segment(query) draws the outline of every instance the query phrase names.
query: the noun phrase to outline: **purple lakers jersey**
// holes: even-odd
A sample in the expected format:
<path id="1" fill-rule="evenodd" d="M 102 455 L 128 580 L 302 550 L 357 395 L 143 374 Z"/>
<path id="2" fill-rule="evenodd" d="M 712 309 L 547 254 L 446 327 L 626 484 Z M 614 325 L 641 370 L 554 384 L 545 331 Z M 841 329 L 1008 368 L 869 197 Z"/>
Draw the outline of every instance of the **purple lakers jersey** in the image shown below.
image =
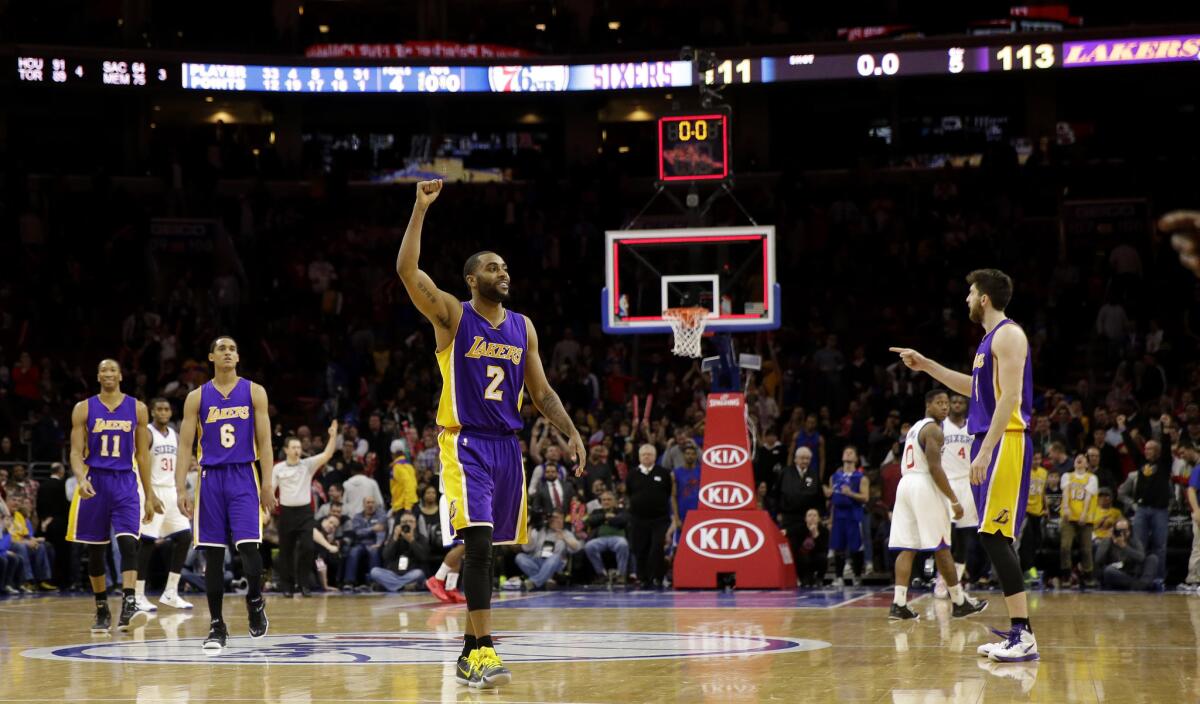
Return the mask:
<path id="1" fill-rule="evenodd" d="M 136 401 L 132 396 L 126 395 L 116 409 L 110 411 L 97 395 L 88 399 L 88 453 L 84 463 L 90 468 L 99 468 L 113 470 L 132 470 L 135 450 L 135 429 L 137 424 Z"/>
<path id="2" fill-rule="evenodd" d="M 257 459 L 254 414 L 250 381 L 240 377 L 228 396 L 224 396 L 211 381 L 202 385 L 198 419 L 199 449 L 198 460 L 202 466 L 208 467 L 222 465 L 251 463 Z"/>
<path id="3" fill-rule="evenodd" d="M 972 370 L 972 397 L 968 415 L 967 432 L 980 437 L 987 433 L 999 399 L 1004 391 L 999 385 L 998 368 L 992 350 L 992 343 L 996 332 L 1006 325 L 1016 323 L 1006 318 L 984 336 L 977 349 Z M 1033 382 L 1031 357 L 1027 345 L 1024 364 L 1023 381 L 1021 391 L 1022 397 L 1006 427 L 1010 431 L 1023 431 L 1028 429 L 1032 413 Z"/>
<path id="4" fill-rule="evenodd" d="M 520 412 L 524 385 L 524 370 L 527 336 L 525 317 L 506 309 L 504 320 L 494 328 L 469 302 L 463 302 L 463 314 L 453 341 L 449 346 L 437 353 L 443 384 L 437 417 L 438 424 L 451 430 L 461 428 L 497 432 L 515 432 L 524 427 Z"/>

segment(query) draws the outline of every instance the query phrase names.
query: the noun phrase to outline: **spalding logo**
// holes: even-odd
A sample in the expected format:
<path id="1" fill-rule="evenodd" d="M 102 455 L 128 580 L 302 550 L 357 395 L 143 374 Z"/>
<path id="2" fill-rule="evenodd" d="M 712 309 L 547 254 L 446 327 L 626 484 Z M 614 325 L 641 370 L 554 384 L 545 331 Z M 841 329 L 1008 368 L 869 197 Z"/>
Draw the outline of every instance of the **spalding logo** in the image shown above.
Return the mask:
<path id="1" fill-rule="evenodd" d="M 729 444 L 720 444 L 705 449 L 703 455 L 703 462 L 714 469 L 730 469 L 738 467 L 746 463 L 749 458 L 748 450 L 738 446 Z"/>
<path id="2" fill-rule="evenodd" d="M 685 539 L 688 546 L 698 554 L 715 559 L 737 559 L 751 555 L 758 551 L 765 543 L 764 533 L 752 523 L 736 519 L 717 518 L 699 522 L 689 530 Z"/>
<path id="3" fill-rule="evenodd" d="M 749 487 L 737 482 L 727 481 L 717 481 L 704 486 L 700 493 L 699 502 L 708 507 L 716 509 L 738 509 L 748 505 L 753 501 L 753 495 Z"/>

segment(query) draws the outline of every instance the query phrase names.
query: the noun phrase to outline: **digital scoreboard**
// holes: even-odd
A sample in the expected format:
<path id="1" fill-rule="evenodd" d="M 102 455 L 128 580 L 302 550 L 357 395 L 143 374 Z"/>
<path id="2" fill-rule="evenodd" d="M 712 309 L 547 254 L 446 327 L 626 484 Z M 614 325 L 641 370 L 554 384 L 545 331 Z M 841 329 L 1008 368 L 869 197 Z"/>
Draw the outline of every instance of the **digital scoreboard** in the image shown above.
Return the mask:
<path id="1" fill-rule="evenodd" d="M 706 113 L 665 116 L 658 120 L 658 175 L 660 181 L 669 183 L 676 182 L 713 181 L 727 179 L 730 174 L 729 151 L 729 126 L 727 113 Z"/>

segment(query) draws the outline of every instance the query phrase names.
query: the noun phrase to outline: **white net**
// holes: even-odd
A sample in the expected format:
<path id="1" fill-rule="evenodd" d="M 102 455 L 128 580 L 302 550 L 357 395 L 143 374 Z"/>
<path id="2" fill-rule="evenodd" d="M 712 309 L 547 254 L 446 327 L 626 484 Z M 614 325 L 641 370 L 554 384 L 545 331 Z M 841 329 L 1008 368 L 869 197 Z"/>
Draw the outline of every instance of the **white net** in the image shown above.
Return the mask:
<path id="1" fill-rule="evenodd" d="M 703 307 L 670 308 L 663 312 L 663 318 L 667 320 L 671 326 L 675 343 L 672 353 L 678 356 L 696 358 L 702 357 L 701 343 L 707 319 L 711 313 Z"/>

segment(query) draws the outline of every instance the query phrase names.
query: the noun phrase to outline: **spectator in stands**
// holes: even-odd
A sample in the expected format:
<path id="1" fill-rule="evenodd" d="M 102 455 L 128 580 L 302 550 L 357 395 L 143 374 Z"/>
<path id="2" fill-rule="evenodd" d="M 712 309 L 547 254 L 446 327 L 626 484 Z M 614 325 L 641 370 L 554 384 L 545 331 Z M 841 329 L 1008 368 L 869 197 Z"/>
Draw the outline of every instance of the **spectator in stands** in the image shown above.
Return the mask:
<path id="1" fill-rule="evenodd" d="M 365 566 L 367 568 L 380 566 L 381 552 L 386 534 L 387 517 L 374 497 L 366 496 L 362 501 L 362 511 L 354 516 L 346 533 L 347 540 L 345 544 L 347 550 L 342 577 L 342 591 L 349 591 L 359 588 L 362 592 L 367 590 L 362 581 Z"/>
<path id="2" fill-rule="evenodd" d="M 315 519 L 319 521 L 330 515 L 335 504 L 342 512 L 338 516 L 339 522 L 343 519 L 344 513 L 344 491 L 341 484 L 333 484 L 328 487 L 328 501 L 319 507 L 315 515 Z"/>
<path id="3" fill-rule="evenodd" d="M 1139 428 L 1124 431 L 1125 444 L 1134 460 L 1136 471 L 1131 472 L 1126 484 L 1132 483 L 1132 495 L 1136 510 L 1134 515 L 1133 530 L 1138 543 L 1148 551 L 1148 555 L 1156 558 L 1159 579 L 1165 578 L 1165 561 L 1168 521 L 1168 511 L 1171 493 L 1171 473 L 1173 462 L 1172 448 L 1173 436 L 1178 434 L 1178 428 L 1170 429 L 1163 433 L 1161 440 L 1150 439 L 1142 445 Z M 1118 419 L 1118 428 L 1126 429 L 1126 418 L 1122 415 Z M 1169 417 L 1163 415 L 1163 426 L 1169 426 Z"/>
<path id="4" fill-rule="evenodd" d="M 630 549 L 626 537 L 628 518 L 627 512 L 617 507 L 616 497 L 612 491 L 605 491 L 600 494 L 600 507 L 588 514 L 587 525 L 591 536 L 584 546 L 585 553 L 594 571 L 596 583 L 606 583 L 612 581 L 622 585 L 625 583 Z M 617 565 L 615 570 L 606 570 L 603 561 L 604 553 L 613 553 Z"/>
<path id="5" fill-rule="evenodd" d="M 343 485 L 345 496 L 343 500 L 345 512 L 349 515 L 353 516 L 365 510 L 365 498 L 372 498 L 376 509 L 384 506 L 382 494 L 378 484 L 375 479 L 366 475 L 363 466 L 356 462 L 350 465 L 351 476 Z M 415 491 L 412 501 L 415 505 Z"/>
<path id="6" fill-rule="evenodd" d="M 422 434 L 421 450 L 417 455 L 415 463 L 417 469 L 421 471 L 431 471 L 435 474 L 440 474 L 441 469 L 440 462 L 440 449 L 437 440 L 437 433 L 433 426 L 427 426 Z"/>
<path id="7" fill-rule="evenodd" d="M 576 494 L 576 490 L 569 478 L 564 478 L 561 473 L 560 464 L 547 462 L 544 466 L 544 474 L 532 498 L 530 509 L 533 513 L 543 516 L 548 516 L 554 512 L 562 514 L 568 510 L 569 499 Z"/>
<path id="8" fill-rule="evenodd" d="M 12 543 L 9 549 L 18 555 L 23 567 L 20 579 L 22 585 L 21 590 L 30 593 L 34 591 L 58 591 L 50 581 L 52 579 L 53 547 L 46 542 L 45 538 L 37 535 L 36 525 L 30 517 L 32 513 L 27 500 L 17 495 L 10 494 L 7 500 L 7 507 L 11 516 L 10 531 L 12 535 Z"/>
<path id="9" fill-rule="evenodd" d="M 791 528 L 785 530 L 793 555 L 797 573 L 797 579 L 802 587 L 823 587 L 827 566 L 827 555 L 829 547 L 829 532 L 816 508 L 808 508 L 803 524 L 792 524 Z"/>
<path id="10" fill-rule="evenodd" d="M 389 512 L 394 513 L 413 509 L 418 499 L 416 470 L 399 441 L 393 441 L 388 450 L 393 453 L 390 467 L 390 492 L 392 501 Z"/>
<path id="11" fill-rule="evenodd" d="M 443 539 L 438 488 L 434 485 L 428 485 L 423 488 L 421 501 L 417 504 L 413 514 L 416 520 L 417 532 L 429 543 L 431 557 L 440 559 L 446 551 L 443 545 Z"/>
<path id="12" fill-rule="evenodd" d="M 392 456 L 391 445 L 394 439 L 393 435 L 384 429 L 382 415 L 377 411 L 373 411 L 368 418 L 367 429 L 362 438 L 367 443 L 368 453 L 373 453 L 381 461 Z"/>
<path id="13" fill-rule="evenodd" d="M 530 497 L 535 497 L 539 495 L 541 483 L 549 468 L 554 468 L 556 476 L 561 477 L 565 472 L 565 467 L 561 461 L 562 457 L 562 449 L 555 444 L 547 445 L 543 453 L 544 461 L 535 467 L 530 477 L 528 489 Z"/>
<path id="14" fill-rule="evenodd" d="M 664 576 L 664 555 L 665 545 L 671 532 L 677 524 L 673 501 L 673 475 L 656 462 L 657 451 L 654 445 L 648 443 L 641 446 L 638 453 L 639 465 L 629 472 L 626 482 L 629 499 L 629 541 L 643 586 L 661 587 Z"/>
<path id="15" fill-rule="evenodd" d="M 1048 455 L 1051 463 L 1050 471 L 1058 475 L 1060 479 L 1073 471 L 1073 463 L 1067 452 L 1065 443 L 1060 441 L 1056 441 L 1051 443 Z"/>
<path id="16" fill-rule="evenodd" d="M 684 451 L 688 444 L 694 445 L 692 438 L 693 429 L 684 423 L 676 427 L 672 438 L 668 442 L 667 447 L 662 456 L 662 466 L 672 468 L 683 465 L 683 457 Z"/>
<path id="17" fill-rule="evenodd" d="M 313 533 L 313 538 L 315 546 L 316 557 L 314 566 L 317 572 L 320 586 L 323 591 L 337 591 L 336 581 L 341 573 L 342 563 L 342 553 L 340 540 L 338 534 L 340 530 L 340 519 L 334 515 L 328 515 L 319 522 Z M 334 583 L 329 582 L 332 575 Z M 337 506 L 340 512 L 340 502 Z"/>
<path id="18" fill-rule="evenodd" d="M 589 458 L 584 475 L 585 485 L 594 489 L 597 480 L 602 482 L 604 487 L 612 488 L 616 472 L 610 460 L 609 448 L 602 444 L 592 445 L 589 451 Z M 586 498 L 594 500 L 598 499 L 599 495 L 594 492 Z"/>
<path id="19" fill-rule="evenodd" d="M 797 540 L 802 540 L 803 530 L 809 510 L 816 510 L 820 516 L 824 511 L 826 504 L 826 497 L 818 468 L 812 464 L 813 455 L 809 447 L 800 447 L 795 450 L 793 465 L 781 473 L 778 484 L 775 488 L 777 509 L 776 520 L 783 529 Z M 797 553 L 798 545 L 789 537 L 793 553 Z"/>
<path id="20" fill-rule="evenodd" d="M 430 568 L 430 544 L 417 530 L 417 522 L 412 513 L 406 511 L 401 514 L 399 520 L 394 527 L 390 538 L 382 552 L 382 564 L 371 568 L 369 575 L 370 582 L 385 591 L 396 592 L 412 585 L 414 589 L 423 583 Z"/>
<path id="21" fill-rule="evenodd" d="M 6 511 L 0 513 L 0 596 L 7 596 L 18 595 L 22 592 L 17 588 L 20 576 L 23 575 L 24 564 L 20 556 L 12 548 L 13 539 L 10 530 L 12 518 Z"/>
<path id="22" fill-rule="evenodd" d="M 756 484 L 766 482 L 769 487 L 776 487 L 783 471 L 787 466 L 787 449 L 782 443 L 777 432 L 773 426 L 768 426 L 763 433 L 762 440 L 756 449 L 753 467 Z"/>
<path id="23" fill-rule="evenodd" d="M 1112 540 L 1103 544 L 1097 555 L 1097 564 L 1101 571 L 1101 582 L 1106 589 L 1127 590 L 1139 590 L 1156 589 L 1162 582 L 1157 576 L 1159 572 L 1157 555 L 1151 554 L 1147 555 L 1142 545 L 1131 533 L 1128 521 L 1122 519 L 1114 527 Z"/>
<path id="24" fill-rule="evenodd" d="M 585 507 L 588 514 L 601 507 L 601 502 L 600 498 L 604 492 L 609 490 L 602 480 L 596 479 L 592 483 L 589 495 L 595 497 L 587 501 Z"/>
<path id="25" fill-rule="evenodd" d="M 1080 454 L 1075 456 L 1073 472 L 1063 475 L 1060 481 L 1064 499 L 1060 528 L 1060 576 L 1069 578 L 1071 587 L 1079 585 L 1072 571 L 1074 563 L 1072 553 L 1077 537 L 1082 571 L 1082 580 L 1085 585 L 1091 587 L 1095 586 L 1092 574 L 1092 532 L 1098 487 L 1096 476 L 1089 471 L 1089 465 L 1086 455 Z M 1055 587 L 1059 584 L 1056 576 Z"/>
<path id="26" fill-rule="evenodd" d="M 1112 531 L 1116 523 L 1124 517 L 1120 509 L 1113 505 L 1113 491 L 1105 487 L 1101 487 L 1097 496 L 1097 506 L 1095 516 L 1095 523 L 1093 531 L 1093 539 L 1094 545 L 1098 545 L 1101 541 L 1112 539 Z"/>
<path id="27" fill-rule="evenodd" d="M 60 586 L 65 586 L 70 567 L 71 550 L 66 538 L 70 502 L 66 489 L 64 463 L 55 462 L 50 467 L 50 477 L 41 481 L 37 494 L 36 513 L 40 517 L 42 533 L 53 548 L 55 556 L 54 571 L 57 575 Z"/>
<path id="28" fill-rule="evenodd" d="M 826 467 L 825 449 L 826 445 L 825 439 L 818 427 L 818 418 L 816 414 L 809 414 L 805 417 L 803 429 L 796 433 L 794 444 L 794 448 L 807 447 L 810 451 L 819 471 L 824 471 Z"/>
<path id="29" fill-rule="evenodd" d="M 552 578 L 564 568 L 567 563 L 568 555 L 578 552 L 583 546 L 570 530 L 565 530 L 563 515 L 559 510 L 549 512 L 546 528 L 531 530 L 528 541 L 515 558 L 517 566 L 526 576 L 523 584 L 526 591 L 539 590 L 546 586 L 555 586 Z"/>
<path id="30" fill-rule="evenodd" d="M 1090 469 L 1097 477 L 1099 486 L 1115 491 L 1121 480 L 1119 455 L 1117 449 L 1106 442 L 1107 431 L 1100 428 L 1094 428 L 1092 435 L 1092 445 L 1086 449 Z"/>

